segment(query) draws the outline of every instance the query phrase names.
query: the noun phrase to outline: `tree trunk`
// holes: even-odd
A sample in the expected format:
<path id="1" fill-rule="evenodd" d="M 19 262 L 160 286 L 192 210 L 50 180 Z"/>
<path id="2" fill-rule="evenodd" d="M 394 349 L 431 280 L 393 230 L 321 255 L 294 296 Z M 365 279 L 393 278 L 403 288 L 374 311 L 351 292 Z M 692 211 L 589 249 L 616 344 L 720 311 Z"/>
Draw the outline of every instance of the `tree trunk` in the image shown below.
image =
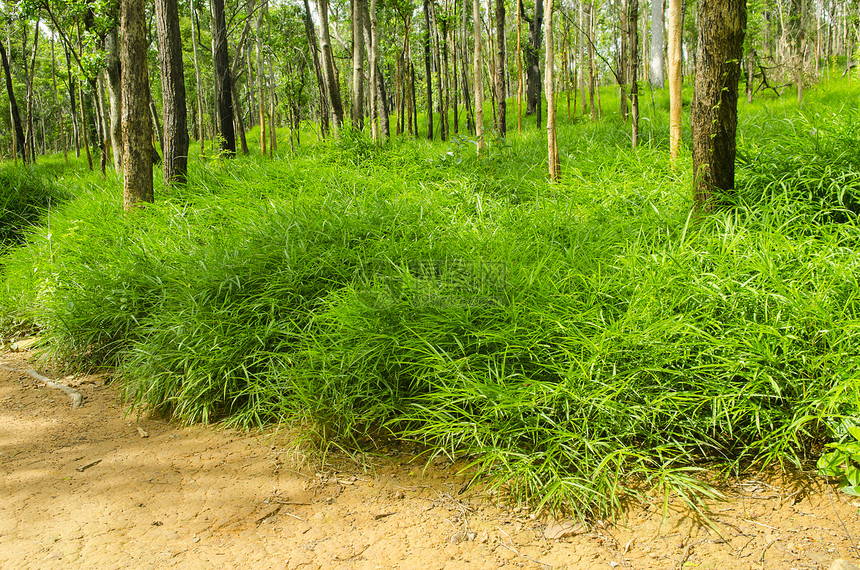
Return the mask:
<path id="1" fill-rule="evenodd" d="M 473 0 L 474 55 L 474 60 L 473 64 L 474 78 L 475 120 L 475 134 L 477 141 L 477 152 L 480 154 L 484 147 L 484 139 L 483 111 L 484 99 L 482 73 L 482 57 L 481 53 L 482 49 L 481 28 L 480 0 Z"/>
<path id="2" fill-rule="evenodd" d="M 541 97 L 541 75 L 539 63 L 539 55 L 541 43 L 541 31 L 544 15 L 544 3 L 540 0 L 535 0 L 534 17 L 529 19 L 523 10 L 521 17 L 529 24 L 528 39 L 525 55 L 526 71 L 526 116 L 537 113 L 537 126 L 540 127 L 541 119 L 540 101 Z M 524 10 L 521 2 L 519 7 Z"/>
<path id="3" fill-rule="evenodd" d="M 497 111 L 497 119 L 496 128 L 499 134 L 502 138 L 506 138 L 506 84 L 505 80 L 506 64 L 505 11 L 504 0 L 496 0 L 496 47 L 497 51 L 496 58 L 495 81 Z"/>
<path id="4" fill-rule="evenodd" d="M 680 155 L 681 141 L 682 95 L 681 48 L 681 9 L 682 0 L 669 0 L 668 15 L 668 73 L 670 104 L 670 131 L 669 135 L 670 147 L 670 158 L 673 162 Z"/>
<path id="5" fill-rule="evenodd" d="M 365 46 L 364 29 L 364 19 L 365 13 L 364 0 L 351 0 L 352 16 L 352 88 L 351 115 L 352 127 L 357 130 L 363 130 L 364 126 L 364 50 Z"/>
<path id="6" fill-rule="evenodd" d="M 192 36 L 191 41 L 193 48 L 193 60 L 195 72 L 196 88 L 196 94 L 198 131 L 198 135 L 200 147 L 201 158 L 205 156 L 204 111 L 203 113 L 204 106 L 202 94 L 202 86 L 199 61 L 198 56 L 198 35 L 199 27 L 197 24 L 197 15 L 194 6 L 194 0 L 190 0 L 191 22 L 191 28 Z"/>
<path id="7" fill-rule="evenodd" d="M 75 86 L 76 82 L 71 70 L 71 62 L 68 47 L 65 47 L 64 52 L 67 65 L 68 88 L 69 92 L 70 108 L 70 112 L 72 123 L 76 158 L 80 157 L 80 131 L 78 123 L 78 116 L 76 102 L 76 90 Z"/>
<path id="8" fill-rule="evenodd" d="M 631 1 L 639 1 L 637 0 L 621 0 L 619 7 L 618 17 L 620 30 L 619 31 L 621 46 L 618 52 L 617 65 L 617 76 L 620 92 L 619 102 L 620 104 L 620 114 L 625 122 L 629 119 L 629 114 L 627 88 L 629 63 L 628 59 L 629 55 L 628 42 L 629 34 L 628 23 L 628 6 Z"/>
<path id="9" fill-rule="evenodd" d="M 652 87 L 662 89 L 665 82 L 664 76 L 663 43 L 663 18 L 664 0 L 652 0 L 651 13 L 651 38 L 649 68 L 649 80 Z"/>
<path id="10" fill-rule="evenodd" d="M 187 158 L 189 145 L 183 60 L 177 0 L 155 0 L 155 15 L 158 40 L 164 122 L 163 177 L 165 185 L 184 184 L 187 178 Z"/>
<path id="11" fill-rule="evenodd" d="M 714 193 L 734 190 L 738 86 L 744 35 L 747 21 L 746 0 L 701 0 L 699 14 L 699 32 L 695 79 L 695 92 L 692 106 L 693 150 L 694 177 L 696 186 L 695 205 L 698 210 L 709 210 L 713 205 Z"/>
<path id="12" fill-rule="evenodd" d="M 122 158 L 123 154 L 122 143 L 121 116 L 122 111 L 121 90 L 121 70 L 119 54 L 119 43 L 117 35 L 118 30 L 114 27 L 105 37 L 105 49 L 107 56 L 105 73 L 110 107 L 110 136 L 113 153 L 113 159 L 115 172 L 122 173 Z"/>
<path id="13" fill-rule="evenodd" d="M 343 108 L 341 96 L 337 79 L 335 75 L 334 63 L 331 45 L 328 14 L 329 10 L 329 5 L 328 0 L 318 0 L 318 4 L 320 20 L 320 36 L 322 56 L 322 65 L 327 85 L 327 89 L 332 116 L 332 127 L 335 135 L 343 125 Z"/>
<path id="14" fill-rule="evenodd" d="M 629 21 L 628 29 L 630 32 L 630 73 L 631 121 L 631 133 L 632 149 L 638 147 L 639 127 L 638 71 L 639 62 L 638 39 L 639 12 L 638 0 L 629 0 Z"/>
<path id="15" fill-rule="evenodd" d="M 123 39 L 120 51 L 121 65 L 123 70 L 121 83 L 123 104 L 122 121 L 123 149 L 123 206 L 127 212 L 142 202 L 152 202 L 154 198 L 153 189 L 151 131 L 148 105 L 149 101 L 145 0 L 121 0 L 121 10 L 120 33 Z"/>
<path id="16" fill-rule="evenodd" d="M 265 106 L 266 82 L 264 78 L 264 70 L 262 60 L 261 29 L 262 10 L 255 19 L 255 59 L 257 84 L 259 88 L 258 115 L 259 124 L 260 150 L 262 155 L 266 154 L 267 141 L 266 138 L 267 132 L 266 125 Z M 247 16 L 252 17 L 253 1 L 248 4 L 249 15 Z M 316 59 L 316 53 L 314 50 L 314 59 Z M 315 44 L 311 49 L 315 49 Z"/>
<path id="17" fill-rule="evenodd" d="M 10 111 L 15 137 L 15 146 L 24 163 L 28 163 L 27 156 L 25 152 L 25 137 L 13 88 L 9 63 L 7 56 L 6 49 L 0 41 L 0 56 L 2 56 L 2 62 L 5 80 L 10 106 Z"/>
<path id="18" fill-rule="evenodd" d="M 216 100 L 216 108 L 221 139 L 221 151 L 228 157 L 235 156 L 236 146 L 234 124 L 234 113 L 232 97 L 232 80 L 228 53 L 226 19 L 224 8 L 224 0 L 210 0 L 213 62 L 215 80 Z"/>
<path id="19" fill-rule="evenodd" d="M 429 0 L 423 0 L 423 8 L 425 29 L 423 34 L 422 41 L 424 56 L 426 87 L 426 104 L 427 126 L 428 131 L 427 136 L 428 140 L 433 140 L 433 129 L 434 131 L 433 118 L 432 85 L 432 74 L 430 48 L 430 36 L 431 32 L 430 25 L 430 13 Z"/>
<path id="20" fill-rule="evenodd" d="M 556 115 L 554 73 L 554 57 L 553 34 L 553 0 L 545 0 L 546 27 L 545 34 L 545 89 L 547 108 L 547 139 L 549 180 L 557 183 L 560 179 L 560 164 L 556 132 Z"/>
<path id="21" fill-rule="evenodd" d="M 305 10 L 304 17 L 305 30 L 309 48 L 311 52 L 313 65 L 319 93 L 320 103 L 320 124 L 321 134 L 323 138 L 327 137 L 329 129 L 329 112 L 328 99 L 319 54 L 319 47 L 308 0 L 303 0 Z"/>
<path id="22" fill-rule="evenodd" d="M 522 133 L 522 111 L 524 90 L 523 85 L 522 60 L 522 36 L 521 29 L 523 8 L 522 5 L 522 0 L 517 0 L 517 50 L 516 54 L 517 66 L 517 107 L 518 111 L 517 122 L 517 129 L 518 133 Z"/>

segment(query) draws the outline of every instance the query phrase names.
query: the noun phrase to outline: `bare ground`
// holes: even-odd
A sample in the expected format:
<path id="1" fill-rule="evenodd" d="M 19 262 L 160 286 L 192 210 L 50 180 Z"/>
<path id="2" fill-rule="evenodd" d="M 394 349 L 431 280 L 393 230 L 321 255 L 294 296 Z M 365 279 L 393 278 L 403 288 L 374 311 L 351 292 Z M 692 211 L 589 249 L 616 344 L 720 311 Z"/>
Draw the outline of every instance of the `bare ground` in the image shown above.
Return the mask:
<path id="1" fill-rule="evenodd" d="M 665 519 L 660 501 L 632 506 L 625 520 L 613 525 L 552 521 L 524 510 L 497 506 L 492 496 L 470 491 L 460 494 L 465 479 L 444 460 L 426 465 L 396 451 L 364 456 L 360 464 L 344 456 L 329 455 L 324 463 L 303 459 L 285 435 L 245 433 L 210 427 L 183 427 L 159 419 L 125 417 L 117 389 L 92 376 L 60 379 L 83 393 L 84 406 L 73 410 L 68 397 L 21 372 L 0 371 L 0 568 L 235 568 L 493 568 L 509 566 L 532 568 L 828 568 L 838 558 L 856 561 L 859 553 L 851 543 L 860 537 L 860 504 L 809 475 L 788 481 L 759 474 L 742 477 L 724 491 L 729 500 L 712 505 L 715 531 L 672 503 Z M 0 354 L 0 363 L 23 371 L 31 366 L 23 354 Z"/>

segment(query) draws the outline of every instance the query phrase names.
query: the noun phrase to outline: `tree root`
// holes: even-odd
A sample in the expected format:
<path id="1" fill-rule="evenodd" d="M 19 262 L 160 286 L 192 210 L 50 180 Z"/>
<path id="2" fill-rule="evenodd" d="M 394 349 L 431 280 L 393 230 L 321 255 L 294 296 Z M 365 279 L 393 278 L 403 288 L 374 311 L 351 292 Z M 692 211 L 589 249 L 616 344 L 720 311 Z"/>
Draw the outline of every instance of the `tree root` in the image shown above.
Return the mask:
<path id="1" fill-rule="evenodd" d="M 22 370 L 10 367 L 4 365 L 0 365 L 0 369 L 6 370 L 12 372 L 22 372 L 27 374 L 39 381 L 44 383 L 47 387 L 60 390 L 67 394 L 72 399 L 72 408 L 75 409 L 79 408 L 83 402 L 83 397 L 80 393 L 65 385 L 55 382 L 31 369 L 26 370 Z"/>

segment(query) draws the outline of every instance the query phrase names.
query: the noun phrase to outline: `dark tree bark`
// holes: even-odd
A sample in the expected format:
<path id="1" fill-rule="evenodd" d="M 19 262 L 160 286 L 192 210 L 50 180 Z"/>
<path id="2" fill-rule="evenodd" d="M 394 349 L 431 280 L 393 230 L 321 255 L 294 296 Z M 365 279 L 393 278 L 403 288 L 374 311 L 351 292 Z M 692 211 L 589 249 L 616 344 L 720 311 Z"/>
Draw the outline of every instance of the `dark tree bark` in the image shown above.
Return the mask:
<path id="1" fill-rule="evenodd" d="M 210 0 L 212 24 L 213 65 L 214 69 L 216 96 L 216 108 L 221 138 L 221 149 L 224 154 L 231 157 L 235 155 L 236 149 L 232 95 L 232 80 L 228 53 L 226 21 L 224 6 L 224 0 Z"/>
<path id="2" fill-rule="evenodd" d="M 504 0 L 496 0 L 496 47 L 497 51 L 496 56 L 495 83 L 497 110 L 497 119 L 496 128 L 499 134 L 503 139 L 506 135 L 506 99 L 507 95 L 505 78 L 506 64 L 505 11 Z"/>
<path id="3" fill-rule="evenodd" d="M 747 19 L 746 0 L 701 0 L 699 11 L 699 26 L 698 49 L 696 60 L 695 89 L 691 112 L 692 118 L 694 177 L 696 186 L 695 205 L 698 210 L 707 210 L 713 207 L 715 192 L 733 191 L 735 169 L 738 83 L 741 70 L 740 64 Z"/>
<path id="4" fill-rule="evenodd" d="M 165 186 L 175 183 L 184 184 L 187 177 L 187 159 L 189 144 L 187 125 L 187 113 L 182 50 L 177 3 L 177 0 L 155 0 L 155 15 L 159 46 L 159 54 L 164 120 L 163 175 Z"/>
<path id="5" fill-rule="evenodd" d="M 520 5 L 523 10 L 522 17 L 528 24 L 528 39 L 525 51 L 526 69 L 526 116 L 537 113 L 537 127 L 541 126 L 541 77 L 540 64 L 541 30 L 543 23 L 544 8 L 542 0 L 535 0 L 534 17 L 530 18 L 524 13 L 524 8 Z"/>
<path id="6" fill-rule="evenodd" d="M 18 154 L 22 157 L 24 163 L 27 164 L 28 160 L 25 150 L 25 137 L 15 96 L 7 54 L 2 42 L 0 42 L 0 56 L 2 56 L 2 62 L 8 96 L 9 100 L 15 138 L 15 142 Z"/>
<path id="7" fill-rule="evenodd" d="M 151 126 L 148 107 L 149 99 L 146 31 L 145 0 L 121 0 L 120 34 L 123 39 L 120 52 L 121 63 L 123 71 L 121 80 L 123 105 L 122 120 L 122 128 L 124 155 L 123 160 L 123 181 L 124 187 L 123 200 L 124 210 L 130 210 L 141 202 L 152 202 L 154 198 L 153 190 Z"/>

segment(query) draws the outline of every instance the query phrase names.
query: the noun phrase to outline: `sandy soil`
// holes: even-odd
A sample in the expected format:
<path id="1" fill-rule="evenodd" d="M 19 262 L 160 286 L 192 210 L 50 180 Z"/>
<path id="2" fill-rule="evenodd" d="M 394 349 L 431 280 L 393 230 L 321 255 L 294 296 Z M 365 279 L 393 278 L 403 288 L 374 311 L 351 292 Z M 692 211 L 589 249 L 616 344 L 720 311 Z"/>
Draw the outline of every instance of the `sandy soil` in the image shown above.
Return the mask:
<path id="1" fill-rule="evenodd" d="M 0 371 L 0 568 L 421 568 L 492 568 L 510 566 L 530 568 L 828 568 L 838 557 L 856 562 L 859 554 L 851 544 L 860 538 L 860 503 L 825 486 L 810 476 L 790 483 L 752 474 L 724 490 L 730 500 L 712 506 L 719 531 L 700 525 L 687 513 L 673 507 L 664 521 L 660 500 L 632 507 L 625 520 L 615 525 L 548 520 L 527 511 L 496 506 L 492 497 L 469 491 L 459 495 L 464 479 L 444 460 L 425 465 L 395 451 L 363 458 L 361 464 L 344 456 L 329 455 L 324 463 L 300 457 L 285 435 L 243 433 L 210 427 L 183 427 L 157 419 L 126 417 L 116 389 L 97 376 L 60 378 L 84 394 L 84 406 L 73 411 L 68 397 L 23 373 Z M 22 370 L 30 367 L 23 354 L 0 354 L 0 363 Z"/>

